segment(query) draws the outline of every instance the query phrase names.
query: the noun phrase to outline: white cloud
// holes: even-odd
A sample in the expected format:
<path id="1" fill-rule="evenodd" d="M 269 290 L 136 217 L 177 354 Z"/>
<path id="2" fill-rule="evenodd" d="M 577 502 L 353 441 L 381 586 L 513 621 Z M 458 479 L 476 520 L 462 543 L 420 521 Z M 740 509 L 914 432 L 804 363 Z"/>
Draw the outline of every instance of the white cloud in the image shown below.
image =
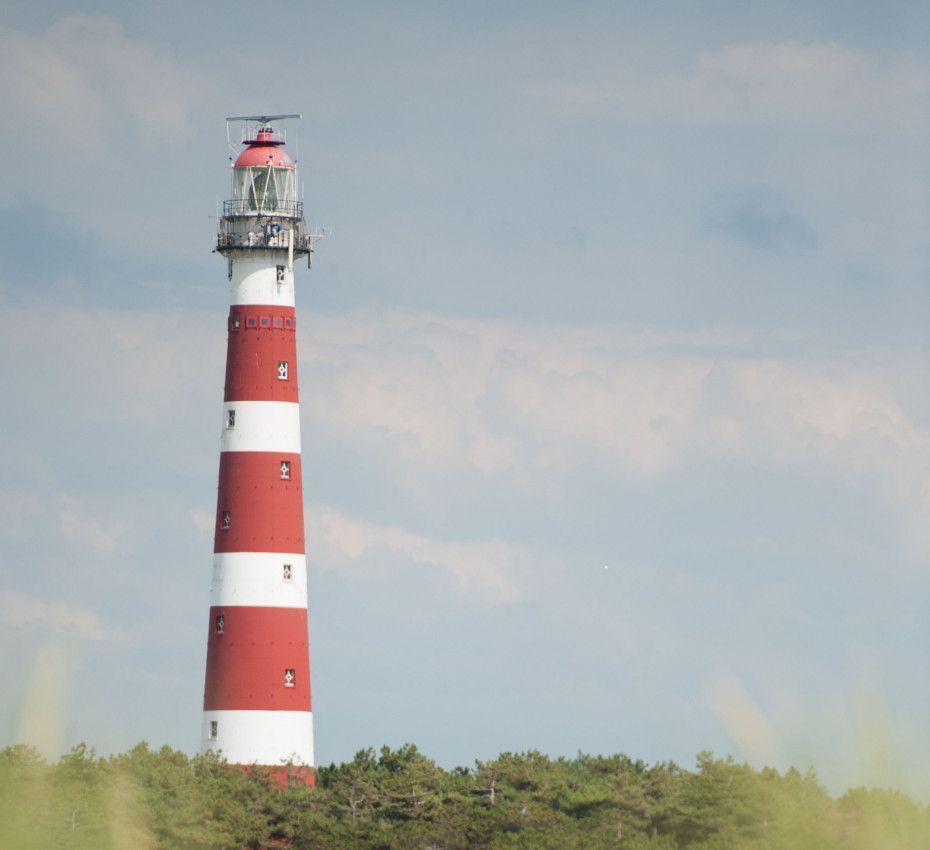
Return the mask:
<path id="1" fill-rule="evenodd" d="M 32 350 L 31 340 L 43 338 L 42 350 L 33 353 L 33 369 L 42 374 L 60 376 L 55 395 L 22 400 L 36 409 L 47 401 L 55 417 L 65 416 L 71 426 L 87 423 L 150 425 L 176 421 L 185 410 L 197 409 L 211 390 L 215 399 L 221 399 L 224 337 L 222 331 L 215 335 L 203 335 L 199 317 L 168 312 L 72 308 L 9 308 L 18 318 L 1 347 L 10 352 Z M 11 374 L 9 383 L 25 394 L 36 390 L 27 372 Z"/>
<path id="2" fill-rule="evenodd" d="M 53 536 L 69 544 L 97 554 L 107 554 L 113 552 L 127 531 L 126 521 L 106 513 L 107 507 L 105 503 L 62 493 L 40 500 L 27 491 L 0 490 L 0 511 L 2 518 L 0 525 L 0 539 L 17 540 L 27 539 L 38 535 Z"/>
<path id="3" fill-rule="evenodd" d="M 683 82 L 683 106 L 693 114 L 766 121 L 823 120 L 854 117 L 869 120 L 911 108 L 930 91 L 930 73 L 927 69 L 903 65 L 885 65 L 872 54 L 834 42 L 810 43 L 791 42 L 748 42 L 729 45 L 715 52 L 702 54 L 692 75 Z"/>
<path id="4" fill-rule="evenodd" d="M 520 466 L 548 474 L 563 472 L 588 455 L 623 475 L 659 477 L 695 450 L 740 459 L 768 457 L 825 461 L 868 474 L 893 461 L 891 472 L 930 468 L 930 431 L 913 420 L 894 395 L 896 364 L 876 365 L 852 352 L 835 359 L 757 357 L 741 354 L 746 337 L 728 329 L 688 337 L 611 324 L 582 330 L 566 326 L 536 326 L 425 314 L 362 312 L 344 315 L 314 315 L 299 341 L 303 417 L 307 423 L 390 452 L 421 467 L 466 465 L 488 476 L 514 477 Z M 70 424 L 160 428 L 167 422 L 181 427 L 208 411 L 211 396 L 219 409 L 223 335 L 204 336 L 202 317 L 153 312 L 80 309 L 33 310 L 9 307 L 10 327 L 0 346 L 11 358 L 40 334 L 46 342 L 32 361 L 35 371 L 60 379 L 53 394 L 43 393 L 53 411 L 67 410 Z M 9 389 L 18 404 L 37 404 L 26 377 Z M 7 513 L 27 511 L 28 503 L 13 500 Z"/>
<path id="5" fill-rule="evenodd" d="M 215 529 L 216 519 L 215 514 L 207 510 L 196 508 L 192 508 L 188 515 L 191 522 L 201 536 L 209 538 L 212 538 Z"/>
<path id="6" fill-rule="evenodd" d="M 889 120 L 920 120 L 930 89 L 930 69 L 913 64 L 885 62 L 875 54 L 835 42 L 755 41 L 730 44 L 714 51 L 701 52 L 687 72 L 646 76 L 637 71 L 618 75 L 614 69 L 592 73 L 588 79 L 558 81 L 543 89 L 547 96 L 568 107 L 582 110 L 609 111 L 630 120 L 777 124 L 850 121 L 880 125 Z"/>
<path id="7" fill-rule="evenodd" d="M 107 630 L 103 626 L 95 612 L 88 609 L 56 601 L 43 599 L 11 589 L 1 589 L 0 594 L 0 619 L 11 627 L 18 628 L 40 625 L 53 628 L 77 637 L 94 640 L 103 640 L 109 637 Z"/>
<path id="8" fill-rule="evenodd" d="M 25 128 L 31 142 L 41 143 L 45 133 L 56 139 L 61 153 L 73 160 L 76 152 L 84 162 L 102 160 L 115 153 L 109 134 L 124 121 L 160 139 L 184 138 L 190 134 L 190 118 L 197 105 L 205 98 L 209 84 L 202 73 L 181 63 L 156 45 L 127 38 L 118 19 L 100 14 L 75 14 L 59 19 L 44 32 L 34 35 L 0 27 L 0 92 L 10 127 Z M 15 131 L 6 133 L 6 143 L 21 146 L 24 138 Z"/>
<path id="9" fill-rule="evenodd" d="M 339 569 L 376 559 L 379 552 L 389 551 L 401 554 L 419 566 L 428 569 L 440 569 L 452 577 L 457 591 L 478 596 L 493 605 L 513 601 L 522 594 L 515 577 L 517 555 L 516 546 L 500 540 L 466 541 L 445 541 L 414 533 L 398 526 L 379 524 L 346 515 L 327 506 L 315 504 L 309 511 L 310 538 L 315 562 L 323 570 Z"/>
<path id="10" fill-rule="evenodd" d="M 617 325 L 584 330 L 555 326 L 532 328 L 498 322 L 396 313 L 386 317 L 366 314 L 315 319 L 312 335 L 301 339 L 303 382 L 311 381 L 315 391 L 304 400 L 304 416 L 361 440 L 392 441 L 406 461 L 470 463 L 487 474 L 510 474 L 517 463 L 549 472 L 566 469 L 588 454 L 626 475 L 658 476 L 671 470 L 687 452 L 701 451 L 742 459 L 769 457 L 853 461 L 860 471 L 874 471 L 896 453 L 930 466 L 930 433 L 911 419 L 894 396 L 892 367 L 880 368 L 850 355 L 833 360 L 761 358 L 722 351 L 728 340 L 740 344 L 744 339 L 730 332 L 675 338 Z"/>
<path id="11" fill-rule="evenodd" d="M 83 510 L 76 499 L 62 498 L 63 503 L 58 511 L 58 534 L 69 543 L 83 547 L 102 554 L 112 552 L 125 532 L 125 528 L 121 523 L 115 522 L 110 518 L 102 518 Z"/>
<path id="12" fill-rule="evenodd" d="M 611 324 L 582 330 L 560 325 L 536 326 L 426 314 L 363 312 L 311 318 L 299 340 L 304 427 L 370 459 L 368 475 L 390 477 L 400 496 L 415 505 L 435 501 L 437 487 L 454 487 L 463 480 L 525 499 L 528 506 L 558 498 L 568 477 L 592 468 L 626 482 L 657 481 L 676 474 L 697 457 L 767 469 L 778 466 L 811 470 L 843 486 L 858 481 L 897 511 L 918 551 L 930 552 L 925 520 L 930 513 L 930 431 L 905 410 L 895 393 L 897 363 L 873 364 L 869 354 L 807 359 L 748 356 L 744 335 L 729 329 L 687 336 Z M 7 390 L 11 404 L 53 416 L 68 410 L 72 428 L 133 429 L 132 440 L 155 439 L 160 453 L 190 453 L 190 463 L 214 466 L 201 447 L 211 444 L 221 397 L 216 376 L 222 374 L 222 335 L 204 336 L 202 316 L 93 310 L 8 310 L 9 328 L 0 345 L 9 363 L 39 335 L 46 341 L 34 358 L 33 368 L 56 384 L 39 392 L 25 376 Z M 73 502 L 55 502 L 58 532 L 102 552 L 117 544 L 121 523 Z M 10 534 L 39 510 L 34 503 L 14 497 L 2 527 Z M 433 553 L 437 561 L 463 563 L 450 552 Z M 178 445 L 177 435 L 193 430 L 200 436 Z"/>
<path id="13" fill-rule="evenodd" d="M 165 256 L 164 245 L 172 240 L 175 259 L 189 252 L 191 240 L 177 237 L 180 231 L 191 233 L 194 209 L 179 209 L 167 217 L 164 212 L 179 187 L 197 181 L 203 167 L 188 149 L 204 109 L 220 101 L 219 85 L 200 68 L 173 55 L 165 46 L 127 36 L 117 18 L 99 14 L 74 14 L 56 20 L 45 31 L 33 34 L 0 27 L 0 100 L 4 105 L 6 132 L 0 136 L 0 158 L 18 167 L 7 170 L 2 205 L 24 213 L 24 227 L 37 228 L 27 220 L 34 210 L 55 219 L 67 239 L 77 232 L 89 251 L 114 256 L 129 250 L 138 257 Z M 66 272 L 50 283 L 67 288 L 77 286 Z M 13 275 L 17 282 L 28 272 L 23 268 Z"/>

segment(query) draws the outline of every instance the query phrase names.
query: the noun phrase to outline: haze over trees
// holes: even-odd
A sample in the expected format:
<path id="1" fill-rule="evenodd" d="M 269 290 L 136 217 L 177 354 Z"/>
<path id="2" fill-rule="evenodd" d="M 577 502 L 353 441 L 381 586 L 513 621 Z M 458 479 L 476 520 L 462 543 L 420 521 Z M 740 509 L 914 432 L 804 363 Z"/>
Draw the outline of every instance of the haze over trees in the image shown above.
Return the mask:
<path id="1" fill-rule="evenodd" d="M 476 848 L 629 848 L 725 850 L 912 850 L 930 847 L 930 810 L 895 791 L 852 789 L 837 799 L 830 796 L 811 773 L 752 768 L 702 752 L 693 771 L 667 761 L 651 765 L 620 755 L 552 759 L 538 752 L 508 753 L 469 768 L 442 769 L 410 743 L 398 749 L 361 750 L 351 762 L 319 768 L 317 788 L 275 789 L 261 770 L 233 769 L 214 756 L 190 756 L 166 747 L 156 751 L 141 743 L 126 753 L 101 759 L 83 743 L 54 763 L 47 763 L 34 749 L 19 744 L 0 751 L 0 847 L 135 850 L 240 850 L 244 848 L 378 848 L 382 850 L 461 850 Z"/>

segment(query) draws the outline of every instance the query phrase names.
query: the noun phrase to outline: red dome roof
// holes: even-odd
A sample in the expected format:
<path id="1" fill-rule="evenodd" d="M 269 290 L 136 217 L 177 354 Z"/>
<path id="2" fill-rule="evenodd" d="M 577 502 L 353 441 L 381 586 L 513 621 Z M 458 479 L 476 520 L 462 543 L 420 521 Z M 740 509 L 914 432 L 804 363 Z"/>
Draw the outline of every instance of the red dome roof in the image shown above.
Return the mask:
<path id="1" fill-rule="evenodd" d="M 240 154 L 235 163 L 235 167 L 257 166 L 264 167 L 270 164 L 276 167 L 294 168 L 294 164 L 287 153 L 280 146 L 280 142 L 275 142 L 263 139 L 260 131 L 257 138 Z"/>

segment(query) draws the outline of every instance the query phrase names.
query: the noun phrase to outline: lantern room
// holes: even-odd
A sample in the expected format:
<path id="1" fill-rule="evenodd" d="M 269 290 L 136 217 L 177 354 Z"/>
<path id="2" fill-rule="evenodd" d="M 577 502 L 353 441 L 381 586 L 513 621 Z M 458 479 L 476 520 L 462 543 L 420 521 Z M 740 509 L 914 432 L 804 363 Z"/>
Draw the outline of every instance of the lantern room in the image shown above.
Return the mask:
<path id="1" fill-rule="evenodd" d="M 318 232 L 308 232 L 303 217 L 303 204 L 298 195 L 296 164 L 284 149 L 286 138 L 285 132 L 274 129 L 270 122 L 301 117 L 297 115 L 241 116 L 227 119 L 227 142 L 233 147 L 228 132 L 230 122 L 244 121 L 241 143 L 245 147 L 240 152 L 233 148 L 235 159 L 232 165 L 232 197 L 223 203 L 222 215 L 219 220 L 216 250 L 230 260 L 229 275 L 232 279 L 232 259 L 270 250 L 274 253 L 287 250 L 287 267 L 291 265 L 294 256 L 307 256 L 309 265 L 313 243 L 323 235 Z"/>
<path id="2" fill-rule="evenodd" d="M 283 148 L 285 138 L 283 133 L 274 131 L 270 125 L 262 125 L 244 134 L 243 142 L 247 146 L 239 155 L 233 166 L 232 199 L 225 213 L 236 215 L 269 215 L 299 217 L 299 210 L 295 164 Z"/>

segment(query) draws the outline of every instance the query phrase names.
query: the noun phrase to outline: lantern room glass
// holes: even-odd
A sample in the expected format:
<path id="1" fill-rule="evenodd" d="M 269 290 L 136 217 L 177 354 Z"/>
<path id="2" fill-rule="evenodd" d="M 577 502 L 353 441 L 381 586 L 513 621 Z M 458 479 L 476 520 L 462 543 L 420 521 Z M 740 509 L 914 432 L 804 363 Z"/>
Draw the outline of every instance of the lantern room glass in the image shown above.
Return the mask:
<path id="1" fill-rule="evenodd" d="M 297 201 L 295 169 L 268 165 L 263 167 L 234 167 L 233 180 L 233 195 L 236 209 L 242 213 L 266 213 L 281 212 L 292 215 Z"/>

